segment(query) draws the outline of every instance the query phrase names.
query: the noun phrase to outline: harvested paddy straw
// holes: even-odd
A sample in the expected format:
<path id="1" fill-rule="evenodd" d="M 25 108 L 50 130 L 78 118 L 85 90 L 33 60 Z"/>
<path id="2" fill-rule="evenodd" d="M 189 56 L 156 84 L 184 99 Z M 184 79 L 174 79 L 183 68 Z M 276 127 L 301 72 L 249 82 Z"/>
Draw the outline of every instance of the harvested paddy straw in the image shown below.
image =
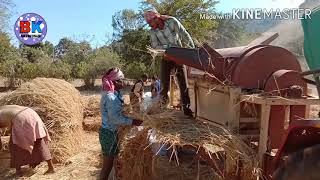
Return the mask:
<path id="1" fill-rule="evenodd" d="M 124 137 L 121 143 L 121 149 L 118 161 L 120 165 L 119 171 L 121 175 L 122 179 L 177 179 L 230 179 L 226 177 L 239 175 L 246 179 L 256 179 L 255 172 L 257 165 L 255 154 L 248 145 L 244 143 L 241 139 L 224 128 L 186 118 L 181 112 L 175 111 L 171 111 L 158 114 L 148 115 L 144 114 L 140 117 L 144 120 L 143 124 L 144 130 L 136 133 L 136 137 Z M 156 133 L 157 142 L 167 149 L 167 156 L 155 156 L 150 147 L 148 139 L 148 129 L 153 129 Z M 223 169 L 225 165 L 223 162 L 226 158 L 230 164 L 230 167 L 234 168 L 233 174 L 223 174 Z M 186 160 L 183 156 L 183 152 L 186 148 L 194 152 L 193 158 Z"/>
<path id="2" fill-rule="evenodd" d="M 71 84 L 63 80 L 48 78 L 37 78 L 24 84 L 19 88 L 7 95 L 6 95 L 0 99 L 0 105 L 8 105 L 13 104 L 27 106 L 35 110 L 39 115 L 45 124 L 53 141 L 48 145 L 51 151 L 55 162 L 62 162 L 72 155 L 76 153 L 81 149 L 83 132 L 82 128 L 83 114 L 83 108 L 81 103 L 80 94 Z"/>
<path id="3" fill-rule="evenodd" d="M 100 103 L 101 95 L 92 95 L 90 96 L 84 96 L 82 97 L 82 101 L 84 108 L 84 117 L 92 117 L 101 116 L 100 107 Z"/>
<path id="4" fill-rule="evenodd" d="M 84 130 L 89 131 L 94 131 L 98 132 L 101 126 L 101 121 L 100 102 L 101 96 L 99 95 L 92 95 L 90 96 L 83 96 L 82 99 L 82 103 L 84 108 L 83 117 L 84 117 L 83 126 Z"/>
<path id="5" fill-rule="evenodd" d="M 116 171 L 115 174 L 117 179 L 122 180 L 141 180 L 150 179 L 152 176 L 152 153 L 150 148 L 147 148 L 148 144 L 148 130 L 146 129 L 138 132 L 133 136 L 128 135 L 130 131 L 130 128 L 124 128 L 119 131 L 120 147 L 120 152 L 118 157 L 115 163 L 115 167 Z"/>

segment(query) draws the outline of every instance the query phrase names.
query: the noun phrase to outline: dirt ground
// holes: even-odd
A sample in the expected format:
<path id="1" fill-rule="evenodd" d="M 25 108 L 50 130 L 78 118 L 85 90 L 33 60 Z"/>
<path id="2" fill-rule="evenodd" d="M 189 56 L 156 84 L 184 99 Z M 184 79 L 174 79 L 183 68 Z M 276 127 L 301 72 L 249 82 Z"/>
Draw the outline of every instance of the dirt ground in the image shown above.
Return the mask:
<path id="1" fill-rule="evenodd" d="M 56 172 L 53 174 L 43 175 L 47 169 L 47 164 L 43 163 L 33 170 L 29 169 L 28 167 L 24 167 L 23 171 L 26 172 L 24 176 L 18 178 L 14 176 L 14 169 L 6 169 L 0 170 L 0 179 L 6 180 L 7 179 L 20 179 L 43 180 L 59 180 L 84 179 L 88 180 L 93 179 L 97 179 L 99 175 L 101 167 L 101 153 L 98 135 L 98 133 L 94 132 L 86 132 L 85 137 L 85 143 L 86 145 L 80 153 L 75 155 L 68 160 L 65 164 L 56 165 Z"/>

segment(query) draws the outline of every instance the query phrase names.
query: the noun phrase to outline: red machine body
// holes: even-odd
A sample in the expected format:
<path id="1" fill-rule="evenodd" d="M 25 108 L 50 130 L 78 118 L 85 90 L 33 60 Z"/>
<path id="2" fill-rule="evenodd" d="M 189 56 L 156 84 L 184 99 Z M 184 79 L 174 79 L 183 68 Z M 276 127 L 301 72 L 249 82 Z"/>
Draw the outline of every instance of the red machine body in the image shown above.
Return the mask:
<path id="1" fill-rule="evenodd" d="M 209 45 L 202 45 L 204 46 L 198 49 L 172 48 L 167 49 L 165 55 L 165 59 L 175 62 L 179 64 L 184 64 L 191 67 L 208 72 L 208 73 L 213 75 L 219 80 L 228 84 L 238 86 L 244 89 L 263 89 L 269 78 L 272 74 L 279 70 L 290 70 L 298 72 L 301 72 L 301 68 L 299 63 L 295 56 L 286 49 L 279 47 L 267 45 L 258 45 L 250 47 L 238 47 L 213 50 Z M 291 74 L 287 74 L 286 79 L 290 81 L 295 81 L 297 76 L 293 75 L 291 80 Z M 268 92 L 276 89 L 268 84 Z M 306 90 L 306 82 L 302 84 L 297 84 L 303 86 L 304 90 Z"/>

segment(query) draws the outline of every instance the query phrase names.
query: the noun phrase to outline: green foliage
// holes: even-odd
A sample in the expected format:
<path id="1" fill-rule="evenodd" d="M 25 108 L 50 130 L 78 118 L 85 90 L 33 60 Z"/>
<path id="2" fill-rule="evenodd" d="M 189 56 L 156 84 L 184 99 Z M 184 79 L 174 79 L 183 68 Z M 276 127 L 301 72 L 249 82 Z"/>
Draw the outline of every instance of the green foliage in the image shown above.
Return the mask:
<path id="1" fill-rule="evenodd" d="M 147 72 L 148 70 L 148 69 L 145 64 L 140 62 L 141 63 L 137 62 L 132 62 L 134 63 L 127 64 L 124 68 L 124 72 L 127 77 L 134 79 L 139 79 L 142 75 L 142 74 Z"/>
<path id="2" fill-rule="evenodd" d="M 16 51 L 16 49 L 15 48 L 11 46 L 10 41 L 9 35 L 7 33 L 3 32 L 0 31 L 0 63 L 1 63 L 12 58 L 12 56 Z"/>
<path id="3" fill-rule="evenodd" d="M 71 66 L 67 63 L 58 60 L 50 64 L 50 70 L 48 72 L 48 77 L 57 78 L 65 79 L 66 80 L 70 80 L 72 79 L 71 74 Z"/>
<path id="4" fill-rule="evenodd" d="M 102 48 L 97 50 L 89 61 L 83 61 L 77 64 L 77 66 L 76 70 L 78 74 L 76 75 L 79 77 L 83 79 L 84 79 L 85 84 L 88 88 L 94 86 L 95 79 L 101 75 L 107 70 L 112 67 L 121 67 L 120 59 L 119 56 L 107 48 Z"/>
<path id="5" fill-rule="evenodd" d="M 40 73 L 39 74 L 39 69 L 40 69 L 38 64 L 29 62 L 28 62 L 24 64 L 23 64 L 21 68 L 21 70 L 23 74 L 22 78 L 25 79 L 32 79 L 38 77 Z"/>
<path id="6" fill-rule="evenodd" d="M 5 61 L 1 62 L 0 66 L 0 71 L 1 75 L 7 78 L 8 78 L 6 85 L 10 88 L 16 87 L 16 86 L 20 84 L 19 79 L 22 75 L 22 67 L 25 62 L 25 61 L 18 56 L 14 54 L 11 54 L 10 58 L 9 58 Z"/>
<path id="7" fill-rule="evenodd" d="M 85 41 L 80 42 L 76 42 L 67 38 L 62 38 L 59 42 L 54 51 L 55 51 L 55 56 L 60 59 L 67 63 L 71 66 L 71 76 L 74 77 L 79 77 L 78 74 L 78 65 L 84 62 L 88 62 L 92 60 L 92 53 L 93 51 L 89 42 Z"/>
<path id="8" fill-rule="evenodd" d="M 121 58 L 124 65 L 127 65 L 134 62 L 141 62 L 146 64 L 150 61 L 151 57 L 146 50 L 146 46 L 150 44 L 150 39 L 149 34 L 147 30 L 143 28 L 144 23 L 145 24 L 143 16 L 141 14 L 137 13 L 134 10 L 126 9 L 116 13 L 113 17 L 113 23 L 114 35 L 115 41 L 110 45 L 115 52 L 119 54 Z"/>
<path id="9" fill-rule="evenodd" d="M 41 46 L 42 51 L 49 57 L 54 57 L 54 46 L 51 42 L 47 41 L 44 42 L 46 43 L 42 43 L 40 44 Z"/>
<path id="10" fill-rule="evenodd" d="M 117 39 L 122 37 L 124 31 L 130 31 L 142 28 L 144 24 L 144 20 L 142 16 L 134 11 L 134 10 L 129 9 L 125 9 L 121 11 L 119 11 L 112 16 L 112 25 L 114 32 L 113 36 Z"/>
<path id="11" fill-rule="evenodd" d="M 134 30 L 126 31 L 124 32 L 122 38 L 119 42 L 114 44 L 115 45 L 114 47 L 115 51 L 119 54 L 126 64 L 132 63 L 135 62 L 141 62 L 146 64 L 150 63 L 151 57 L 148 53 L 145 46 L 150 45 L 150 39 L 149 34 L 146 30 L 142 29 L 136 29 L 138 30 Z"/>
<path id="12" fill-rule="evenodd" d="M 47 57 L 47 56 L 42 50 L 41 48 L 29 46 L 23 45 L 21 45 L 20 48 L 21 57 L 26 59 L 30 62 L 32 63 L 36 63 L 40 61 L 42 61 L 40 60 Z"/>
<path id="13" fill-rule="evenodd" d="M 62 59 L 65 55 L 74 49 L 74 46 L 76 46 L 76 42 L 73 41 L 68 38 L 63 38 L 59 41 L 58 45 L 56 45 L 54 49 L 55 57 Z"/>

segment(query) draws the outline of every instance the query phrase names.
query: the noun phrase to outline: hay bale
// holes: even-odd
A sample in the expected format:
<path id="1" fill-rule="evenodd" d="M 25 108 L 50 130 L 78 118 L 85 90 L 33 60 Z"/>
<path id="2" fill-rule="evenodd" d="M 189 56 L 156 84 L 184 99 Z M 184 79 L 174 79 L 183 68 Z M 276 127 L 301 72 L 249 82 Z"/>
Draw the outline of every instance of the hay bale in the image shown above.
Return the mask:
<path id="1" fill-rule="evenodd" d="M 101 117 L 100 104 L 101 95 L 91 95 L 89 96 L 82 96 L 82 103 L 84 108 L 83 115 L 84 119 L 83 124 L 83 129 L 87 131 L 93 131 L 98 132 L 101 126 L 101 121 L 102 121 Z"/>
<path id="2" fill-rule="evenodd" d="M 86 117 L 83 122 L 83 128 L 84 130 L 89 131 L 99 132 L 101 125 L 101 117 L 99 116 L 95 116 L 97 117 Z"/>
<path id="3" fill-rule="evenodd" d="M 1 136 L 2 146 L 2 150 L 0 146 L 0 152 L 1 150 L 5 151 L 9 151 L 9 144 L 10 136 Z"/>
<path id="4" fill-rule="evenodd" d="M 93 95 L 89 96 L 82 96 L 82 101 L 84 109 L 84 117 L 92 117 L 101 116 L 100 107 L 100 103 L 101 95 Z"/>
<path id="5" fill-rule="evenodd" d="M 256 155 L 249 146 L 236 135 L 225 129 L 212 124 L 195 121 L 184 116 L 182 112 L 174 111 L 168 111 L 159 114 L 149 115 L 144 114 L 141 118 L 144 120 L 143 124 L 145 128 L 151 128 L 156 131 L 158 143 L 164 144 L 171 149 L 170 156 L 170 160 L 175 159 L 176 163 L 180 166 L 180 170 L 172 171 L 162 169 L 162 173 L 163 179 L 171 179 L 166 176 L 166 173 L 172 173 L 176 172 L 177 177 L 184 173 L 184 177 L 202 177 L 199 179 L 207 179 L 207 174 L 201 173 L 197 176 L 195 176 L 198 171 L 192 171 L 185 168 L 183 166 L 179 160 L 179 153 L 178 149 L 182 149 L 186 147 L 194 147 L 200 155 L 202 157 L 211 157 L 208 159 L 218 156 L 221 151 L 225 152 L 225 158 L 219 160 L 223 161 L 228 158 L 236 171 L 239 166 L 239 161 L 242 161 L 241 174 L 245 179 L 255 179 L 257 174 L 254 173 L 258 165 Z M 148 149 L 147 135 L 139 135 L 139 137 L 123 141 L 120 147 L 123 147 L 119 158 L 125 165 L 120 168 L 126 168 L 125 172 L 130 172 L 128 176 L 136 177 L 138 174 L 144 174 L 144 172 L 148 172 L 147 175 L 151 173 L 143 169 L 143 165 L 139 167 L 140 163 L 130 163 L 144 160 L 140 158 L 148 159 L 148 155 L 144 152 Z M 168 162 L 166 167 L 172 167 Z M 213 172 L 211 179 L 216 176 Z M 142 164 L 150 164 L 146 161 Z M 158 179 L 150 177 L 146 179 Z M 134 155 L 130 155 L 131 150 Z M 154 163 L 151 167 L 154 169 Z M 141 153 L 137 156 L 137 152 Z M 151 174 L 154 174 L 155 169 Z M 141 177 L 145 177 L 142 175 L 138 176 Z M 207 173 L 209 171 L 202 171 Z"/>
<path id="6" fill-rule="evenodd" d="M 215 179 L 219 179 L 219 178 L 214 171 L 208 164 L 198 161 L 192 155 L 187 159 L 183 157 L 180 157 L 180 162 L 179 166 L 175 161 L 170 161 L 169 156 L 155 156 L 151 149 L 149 145 L 148 137 L 148 133 L 149 129 L 143 129 L 142 131 L 138 131 L 134 137 L 125 136 L 120 145 L 120 152 L 115 164 L 116 170 L 116 178 L 122 180 L 143 180 L 147 179 L 154 180 L 164 180 L 162 179 L 173 180 L 179 179 L 190 180 L 198 179 L 200 180 Z M 127 134 L 128 130 L 127 128 L 125 132 L 121 132 L 121 135 Z"/>
<path id="7" fill-rule="evenodd" d="M 52 139 L 52 141 L 49 145 L 50 149 L 53 154 L 54 160 L 56 162 L 62 162 L 75 153 L 76 153 L 81 149 L 83 132 L 82 128 L 83 114 L 83 108 L 81 103 L 80 94 L 71 84 L 63 80 L 50 78 L 37 78 L 24 84 L 16 90 L 0 99 L 0 105 L 6 105 L 15 104 L 29 107 L 35 110 L 39 115 L 48 129 Z"/>
<path id="8" fill-rule="evenodd" d="M 155 156 L 153 162 L 154 171 L 153 174 L 153 179 L 156 180 L 175 180 L 179 179 L 188 180 L 207 180 L 211 179 L 216 180 L 221 180 L 221 179 L 209 165 L 203 162 L 201 162 L 191 157 L 190 155 L 188 161 L 185 161 L 185 162 L 178 165 L 173 161 L 170 162 L 168 158 L 167 157 Z"/>
<path id="9" fill-rule="evenodd" d="M 119 131 L 120 147 L 120 152 L 115 162 L 115 170 L 116 178 L 122 180 L 141 180 L 150 179 L 152 176 L 152 154 L 151 150 L 148 146 L 148 141 L 147 137 L 148 135 L 148 131 L 149 130 L 145 129 L 139 132 L 133 137 L 127 136 L 131 129 L 129 128 L 124 128 Z"/>

